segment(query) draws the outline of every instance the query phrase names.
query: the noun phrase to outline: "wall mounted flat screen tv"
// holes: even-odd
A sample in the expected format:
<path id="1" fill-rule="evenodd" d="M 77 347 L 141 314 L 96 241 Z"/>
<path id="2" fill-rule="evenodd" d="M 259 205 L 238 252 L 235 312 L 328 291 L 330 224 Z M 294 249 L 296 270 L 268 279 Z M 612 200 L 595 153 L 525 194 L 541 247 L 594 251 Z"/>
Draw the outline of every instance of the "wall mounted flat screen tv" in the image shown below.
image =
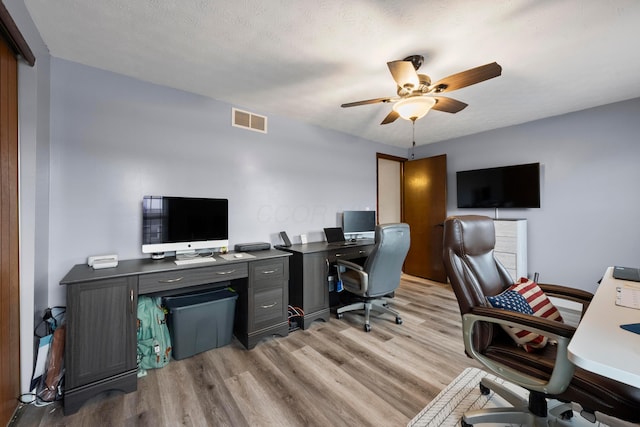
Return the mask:
<path id="1" fill-rule="evenodd" d="M 200 249 L 211 249 L 229 246 L 228 225 L 228 199 L 223 199 L 157 196 L 144 196 L 143 200 L 142 237 L 142 252 L 156 254 L 175 251 L 177 254 L 192 253 Z"/>
<path id="2" fill-rule="evenodd" d="M 525 164 L 474 170 L 460 171 L 456 172 L 457 190 L 457 208 L 540 208 L 540 167 L 539 163 Z"/>

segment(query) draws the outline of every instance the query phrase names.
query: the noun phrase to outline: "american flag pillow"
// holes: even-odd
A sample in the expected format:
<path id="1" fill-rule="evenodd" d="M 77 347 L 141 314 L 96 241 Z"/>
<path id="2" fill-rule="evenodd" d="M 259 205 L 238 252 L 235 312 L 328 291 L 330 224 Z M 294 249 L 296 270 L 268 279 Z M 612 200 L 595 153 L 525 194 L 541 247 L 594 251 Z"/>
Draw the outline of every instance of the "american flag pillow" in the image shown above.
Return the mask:
<path id="1" fill-rule="evenodd" d="M 542 317 L 552 320 L 563 322 L 562 316 L 556 307 L 552 303 L 536 282 L 526 278 L 527 277 L 522 277 L 513 285 L 509 289 L 515 290 L 525 298 L 532 309 L 535 316 Z"/>
<path id="2" fill-rule="evenodd" d="M 487 297 L 488 302 L 494 307 L 506 309 L 562 322 L 562 318 L 559 312 L 536 283 L 526 278 L 522 278 L 502 293 L 494 297 Z M 548 343 L 548 337 L 522 329 L 501 325 L 506 332 L 513 338 L 515 342 L 521 346 L 528 352 L 532 352 L 536 349 L 542 348 Z"/>

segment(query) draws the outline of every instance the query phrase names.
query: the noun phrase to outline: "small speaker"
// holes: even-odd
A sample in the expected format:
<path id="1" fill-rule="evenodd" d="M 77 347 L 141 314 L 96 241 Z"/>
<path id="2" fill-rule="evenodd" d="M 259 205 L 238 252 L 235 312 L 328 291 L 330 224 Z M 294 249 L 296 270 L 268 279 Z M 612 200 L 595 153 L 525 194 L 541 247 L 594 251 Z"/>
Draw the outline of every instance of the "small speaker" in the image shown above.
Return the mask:
<path id="1" fill-rule="evenodd" d="M 271 247 L 270 243 L 266 242 L 252 242 L 250 243 L 240 243 L 235 245 L 234 248 L 236 252 L 246 252 L 266 250 L 270 249 Z"/>

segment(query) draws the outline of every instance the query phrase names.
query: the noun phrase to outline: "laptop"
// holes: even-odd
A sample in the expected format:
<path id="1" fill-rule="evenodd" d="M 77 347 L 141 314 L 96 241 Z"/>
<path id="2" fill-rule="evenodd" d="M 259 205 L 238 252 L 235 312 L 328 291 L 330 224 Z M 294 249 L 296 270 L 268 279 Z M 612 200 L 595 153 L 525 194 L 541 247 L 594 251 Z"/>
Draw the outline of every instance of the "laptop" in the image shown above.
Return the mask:
<path id="1" fill-rule="evenodd" d="M 324 231 L 327 243 L 331 244 L 340 245 L 350 245 L 355 243 L 345 241 L 345 238 L 342 227 L 331 227 L 329 228 L 324 228 Z"/>
<path id="2" fill-rule="evenodd" d="M 613 275 L 614 278 L 624 280 L 628 280 L 633 281 L 640 282 L 640 269 L 638 268 L 628 267 L 614 266 Z"/>

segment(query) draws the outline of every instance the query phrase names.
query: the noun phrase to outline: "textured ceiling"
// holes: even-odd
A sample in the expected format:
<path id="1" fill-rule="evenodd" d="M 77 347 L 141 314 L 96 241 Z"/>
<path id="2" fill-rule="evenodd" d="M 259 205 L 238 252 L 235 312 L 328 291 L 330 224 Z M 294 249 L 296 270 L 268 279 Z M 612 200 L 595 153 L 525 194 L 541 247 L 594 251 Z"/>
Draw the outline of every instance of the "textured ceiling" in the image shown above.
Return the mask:
<path id="1" fill-rule="evenodd" d="M 410 122 L 400 119 L 383 127 L 379 124 L 390 110 L 391 104 L 368 105 L 342 109 L 341 103 L 395 95 L 395 84 L 385 63 L 418 53 L 426 58 L 419 71 L 436 80 L 461 71 L 495 61 L 504 68 L 500 77 L 446 94 L 470 105 L 455 115 L 434 110 L 416 123 L 415 138 L 419 145 L 543 118 L 640 96 L 640 50 L 636 47 L 640 33 L 640 0 L 460 0 L 456 1 L 374 0 L 267 0 L 216 1 L 212 0 L 25 0 L 28 9 L 53 56 L 218 99 L 259 114 L 288 117 L 392 145 L 410 147 L 412 138 Z"/>

